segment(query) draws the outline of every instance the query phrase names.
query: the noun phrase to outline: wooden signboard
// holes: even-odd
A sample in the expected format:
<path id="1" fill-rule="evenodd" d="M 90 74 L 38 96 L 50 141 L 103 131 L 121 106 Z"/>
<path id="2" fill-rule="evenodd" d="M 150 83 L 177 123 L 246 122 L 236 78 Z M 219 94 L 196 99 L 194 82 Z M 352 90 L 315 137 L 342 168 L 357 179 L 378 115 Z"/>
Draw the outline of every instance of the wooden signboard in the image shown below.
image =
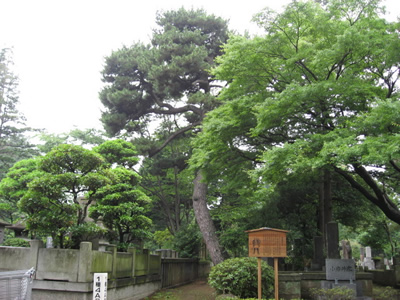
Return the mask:
<path id="1" fill-rule="evenodd" d="M 261 257 L 269 257 L 274 258 L 275 284 L 275 299 L 278 300 L 279 296 L 278 289 L 279 291 L 278 278 L 278 257 L 287 257 L 286 235 L 288 231 L 278 229 L 268 228 L 264 227 L 264 228 L 246 231 L 249 237 L 249 257 L 258 257 L 258 299 L 261 299 L 262 292 L 261 289 Z"/>
<path id="2" fill-rule="evenodd" d="M 288 231 L 278 229 L 268 228 L 261 228 L 258 229 L 246 231 L 249 235 L 249 257 L 287 257 L 286 235 Z"/>

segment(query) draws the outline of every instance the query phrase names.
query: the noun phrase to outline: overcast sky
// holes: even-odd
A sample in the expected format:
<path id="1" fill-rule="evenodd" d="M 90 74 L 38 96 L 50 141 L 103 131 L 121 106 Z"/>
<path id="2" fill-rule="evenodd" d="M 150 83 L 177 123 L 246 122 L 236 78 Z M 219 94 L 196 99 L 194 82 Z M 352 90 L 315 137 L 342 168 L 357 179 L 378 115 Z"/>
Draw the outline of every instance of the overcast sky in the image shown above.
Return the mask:
<path id="1" fill-rule="evenodd" d="M 187 8 L 203 8 L 208 12 L 229 20 L 230 28 L 242 33 L 246 30 L 254 33 L 257 27 L 250 22 L 253 15 L 266 6 L 277 10 L 290 0 L 253 0 L 237 1 L 203 0 L 199 1 L 189 0 L 182 1 L 178 0 L 108 0 L 70 0 L 66 1 L 52 0 L 0 0 L 0 48 L 13 47 L 14 72 L 20 77 L 20 111 L 28 118 L 28 125 L 37 128 L 44 128 L 51 133 L 67 132 L 75 126 L 81 129 L 90 128 L 101 129 L 100 118 L 101 104 L 97 97 L 102 86 L 100 73 L 103 67 L 104 57 L 125 45 L 129 46 L 136 41 L 147 42 L 152 30 L 155 26 L 155 16 L 157 11 L 177 9 L 183 6 Z M 385 0 L 392 18 L 400 14 L 398 0 Z"/>

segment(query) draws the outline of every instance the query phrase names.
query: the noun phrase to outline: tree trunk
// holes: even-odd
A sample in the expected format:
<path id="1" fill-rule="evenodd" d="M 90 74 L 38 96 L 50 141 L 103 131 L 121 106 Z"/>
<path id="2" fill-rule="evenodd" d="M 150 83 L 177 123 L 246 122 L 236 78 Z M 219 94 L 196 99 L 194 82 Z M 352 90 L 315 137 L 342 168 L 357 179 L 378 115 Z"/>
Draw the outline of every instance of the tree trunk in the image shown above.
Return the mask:
<path id="1" fill-rule="evenodd" d="M 319 205 L 319 218 L 318 223 L 319 229 L 322 235 L 325 247 L 327 249 L 327 242 L 326 225 L 332 221 L 332 203 L 331 180 L 331 174 L 329 170 L 322 170 L 322 181 L 320 182 Z"/>
<path id="2" fill-rule="evenodd" d="M 224 260 L 221 249 L 216 232 L 215 226 L 209 212 L 207 205 L 206 192 L 207 194 L 207 185 L 202 182 L 202 178 L 201 171 L 199 171 L 194 181 L 193 202 L 193 207 L 196 219 L 205 242 L 210 256 L 212 261 L 216 265 Z"/>

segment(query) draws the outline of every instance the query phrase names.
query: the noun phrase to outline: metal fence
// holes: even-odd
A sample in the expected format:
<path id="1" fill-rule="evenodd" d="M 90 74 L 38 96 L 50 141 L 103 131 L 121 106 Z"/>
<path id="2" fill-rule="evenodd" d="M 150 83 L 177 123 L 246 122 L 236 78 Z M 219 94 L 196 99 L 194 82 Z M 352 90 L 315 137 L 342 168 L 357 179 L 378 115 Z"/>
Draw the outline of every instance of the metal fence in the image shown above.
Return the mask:
<path id="1" fill-rule="evenodd" d="M 35 272 L 35 268 L 31 268 L 30 270 L 18 270 L 14 271 L 0 272 L 0 300 L 31 300 L 32 285 L 33 281 L 33 276 Z"/>

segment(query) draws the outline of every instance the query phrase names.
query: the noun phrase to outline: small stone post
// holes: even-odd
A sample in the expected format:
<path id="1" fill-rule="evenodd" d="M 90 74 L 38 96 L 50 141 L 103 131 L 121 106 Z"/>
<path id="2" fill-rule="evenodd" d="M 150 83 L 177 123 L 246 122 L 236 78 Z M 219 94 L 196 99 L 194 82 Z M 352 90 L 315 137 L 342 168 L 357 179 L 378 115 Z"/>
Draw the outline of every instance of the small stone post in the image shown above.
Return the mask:
<path id="1" fill-rule="evenodd" d="M 149 249 L 143 249 L 143 254 L 145 254 L 146 266 L 146 275 L 149 275 L 150 271 L 150 253 Z"/>
<path id="2" fill-rule="evenodd" d="M 131 276 L 134 277 L 135 277 L 135 271 L 136 255 L 136 248 L 132 247 L 129 247 L 128 250 L 128 252 L 132 254 L 132 263 L 131 267 L 132 269 Z"/>
<path id="3" fill-rule="evenodd" d="M 117 249 L 116 245 L 114 245 L 110 244 L 107 248 L 108 251 L 112 252 L 112 267 L 111 278 L 113 279 L 117 278 Z"/>
<path id="4" fill-rule="evenodd" d="M 90 242 L 81 242 L 80 245 L 79 257 L 78 276 L 78 282 L 91 282 L 93 278 L 92 277 L 91 271 L 92 265 L 92 243 Z"/>

